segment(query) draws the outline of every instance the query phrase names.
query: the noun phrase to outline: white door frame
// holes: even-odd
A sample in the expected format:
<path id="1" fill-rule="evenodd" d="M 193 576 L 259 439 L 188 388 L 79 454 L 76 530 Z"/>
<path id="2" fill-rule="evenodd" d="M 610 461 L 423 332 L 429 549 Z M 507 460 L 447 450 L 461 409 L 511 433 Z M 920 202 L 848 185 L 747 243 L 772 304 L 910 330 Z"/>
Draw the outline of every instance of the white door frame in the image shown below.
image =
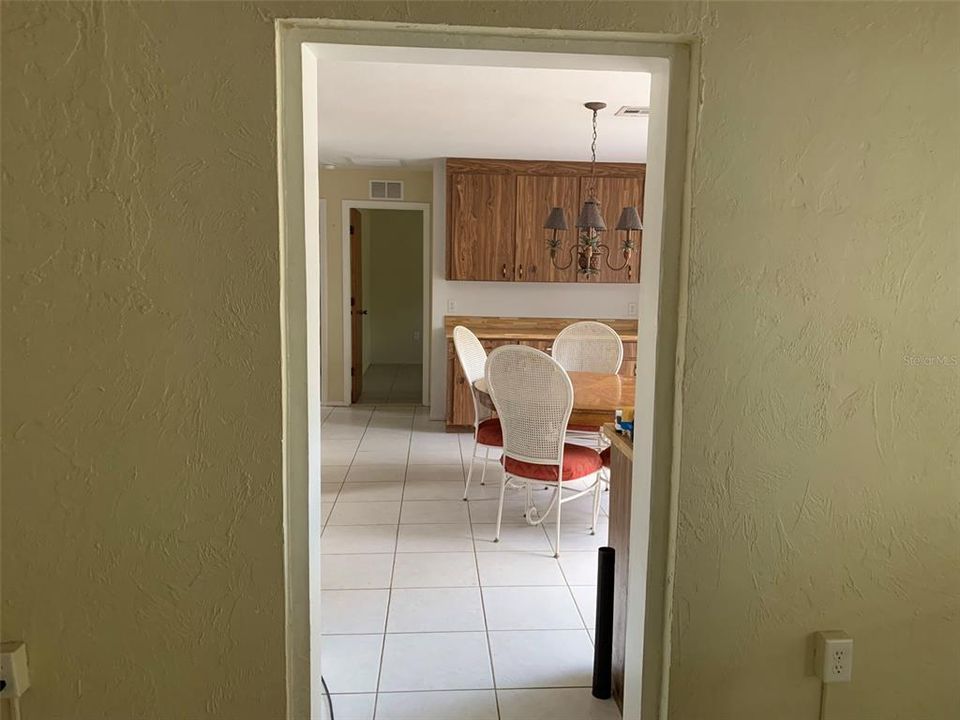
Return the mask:
<path id="1" fill-rule="evenodd" d="M 328 324 L 321 321 L 329 306 L 328 293 L 328 284 L 321 282 L 319 290 L 321 319 L 320 324 L 320 336 L 321 348 L 320 358 L 321 402 L 325 405 L 328 401 L 329 395 L 326 350 L 329 346 L 328 337 Z M 319 243 L 319 278 L 327 277 L 329 261 L 328 259 L 327 200 L 320 197 L 318 211 Z M 312 285 L 308 283 L 308 291 Z"/>
<path id="2" fill-rule="evenodd" d="M 649 60 L 652 74 L 651 106 L 667 108 L 650 116 L 643 264 L 639 283 L 638 372 L 635 420 L 639 429 L 634 444 L 630 587 L 648 589 L 645 593 L 631 592 L 628 601 L 624 719 L 667 718 L 678 492 L 682 389 L 674 370 L 683 367 L 691 197 L 689 180 L 697 122 L 699 47 L 695 36 L 389 23 L 320 19 L 276 19 L 279 205 L 280 215 L 282 369 L 287 719 L 319 718 L 321 702 L 319 642 L 311 642 L 310 626 L 319 627 L 320 394 L 319 389 L 319 303 L 318 212 L 317 99 L 317 56 L 308 43 L 412 47 L 448 47 L 642 58 Z"/>
<path id="3" fill-rule="evenodd" d="M 421 404 L 429 406 L 430 338 L 431 279 L 430 262 L 432 256 L 431 235 L 431 204 L 419 202 L 364 200 L 342 200 L 341 205 L 342 251 L 343 321 L 344 405 L 352 405 L 352 380 L 351 376 L 352 356 L 352 324 L 350 320 L 351 264 L 350 251 L 350 209 L 378 209 L 419 211 L 422 216 L 422 329 L 421 334 L 422 348 L 422 391 Z"/>

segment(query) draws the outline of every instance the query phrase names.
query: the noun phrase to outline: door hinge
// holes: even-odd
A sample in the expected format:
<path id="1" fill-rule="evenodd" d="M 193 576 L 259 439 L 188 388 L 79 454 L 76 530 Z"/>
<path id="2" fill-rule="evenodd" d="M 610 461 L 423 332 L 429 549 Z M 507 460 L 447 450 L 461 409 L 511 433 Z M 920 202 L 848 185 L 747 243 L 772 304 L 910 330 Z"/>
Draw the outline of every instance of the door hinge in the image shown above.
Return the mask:
<path id="1" fill-rule="evenodd" d="M 351 377 L 355 376 L 355 372 L 356 368 L 355 367 L 351 367 L 351 372 L 350 370 Z"/>

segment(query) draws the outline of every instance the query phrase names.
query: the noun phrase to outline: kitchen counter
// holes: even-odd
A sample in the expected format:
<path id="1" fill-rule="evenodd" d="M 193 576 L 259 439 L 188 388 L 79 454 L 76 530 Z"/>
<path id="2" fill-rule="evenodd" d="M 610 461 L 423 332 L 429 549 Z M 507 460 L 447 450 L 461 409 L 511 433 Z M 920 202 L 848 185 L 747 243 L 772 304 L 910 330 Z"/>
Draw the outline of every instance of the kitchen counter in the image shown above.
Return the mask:
<path id="1" fill-rule="evenodd" d="M 565 327 L 584 318 L 550 318 L 471 316 L 447 315 L 445 319 L 445 334 L 448 339 L 452 338 L 453 328 L 459 325 L 467 326 L 479 339 L 502 340 L 534 340 L 551 341 Z M 637 319 L 599 319 L 598 321 L 608 325 L 617 331 L 623 341 L 633 343 L 637 342 Z"/>
<path id="2" fill-rule="evenodd" d="M 625 434 L 617 432 L 613 423 L 605 423 L 601 429 L 603 434 L 610 442 L 624 457 L 632 462 L 633 456 L 633 440 Z"/>

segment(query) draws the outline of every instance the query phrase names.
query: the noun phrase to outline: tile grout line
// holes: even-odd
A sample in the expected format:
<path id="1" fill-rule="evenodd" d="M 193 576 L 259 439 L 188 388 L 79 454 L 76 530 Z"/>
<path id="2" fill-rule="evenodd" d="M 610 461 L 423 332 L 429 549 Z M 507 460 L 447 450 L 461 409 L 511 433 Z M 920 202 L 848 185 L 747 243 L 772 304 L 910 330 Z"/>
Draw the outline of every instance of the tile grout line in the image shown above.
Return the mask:
<path id="1" fill-rule="evenodd" d="M 387 607 L 385 616 L 377 681 L 374 700 L 374 720 L 379 710 L 379 701 L 380 687 L 382 680 L 387 635 L 391 608 L 396 561 L 398 552 L 400 523 L 403 509 L 403 498 L 405 494 L 405 488 L 413 439 L 414 429 L 416 425 L 416 408 L 414 408 L 410 423 L 410 429 L 402 482 L 400 506 L 398 515 L 393 557 L 390 572 L 390 578 L 387 601 Z"/>
<path id="2" fill-rule="evenodd" d="M 366 425 L 365 424 L 350 462 L 347 466 L 347 470 L 341 482 L 331 508 L 331 513 L 323 524 L 321 532 L 325 530 L 334 511 L 338 502 L 347 478 L 352 468 L 363 439 L 372 420 L 375 409 L 368 414 Z M 322 454 L 322 422 L 321 427 L 321 456 Z M 321 495 L 322 493 L 322 464 L 321 466 Z M 328 417 L 334 415 L 332 410 Z"/>
<path id="3" fill-rule="evenodd" d="M 493 660 L 492 644 L 487 616 L 486 605 L 484 594 L 484 587 L 479 569 L 479 554 L 476 543 L 476 537 L 472 515 L 471 504 L 468 500 L 467 509 L 475 565 L 476 569 L 481 606 L 484 622 L 484 631 L 487 644 L 492 686 L 497 716 L 497 720 L 501 720 L 501 715 L 495 666 Z M 461 457 L 461 473 L 464 484 L 467 481 L 463 466 L 463 446 L 458 437 L 458 445 Z"/>

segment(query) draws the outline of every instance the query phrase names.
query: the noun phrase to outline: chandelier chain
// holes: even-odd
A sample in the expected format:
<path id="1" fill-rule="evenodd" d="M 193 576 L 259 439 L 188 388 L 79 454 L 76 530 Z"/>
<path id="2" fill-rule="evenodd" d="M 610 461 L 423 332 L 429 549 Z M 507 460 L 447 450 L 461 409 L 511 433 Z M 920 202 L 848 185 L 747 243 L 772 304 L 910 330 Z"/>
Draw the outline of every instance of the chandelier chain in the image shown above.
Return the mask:
<path id="1" fill-rule="evenodd" d="M 593 111 L 592 126 L 592 134 L 591 151 L 592 155 L 591 168 L 591 181 L 590 194 L 595 197 L 596 189 L 596 149 L 598 133 L 597 132 L 597 120 L 598 112 L 595 108 Z"/>

